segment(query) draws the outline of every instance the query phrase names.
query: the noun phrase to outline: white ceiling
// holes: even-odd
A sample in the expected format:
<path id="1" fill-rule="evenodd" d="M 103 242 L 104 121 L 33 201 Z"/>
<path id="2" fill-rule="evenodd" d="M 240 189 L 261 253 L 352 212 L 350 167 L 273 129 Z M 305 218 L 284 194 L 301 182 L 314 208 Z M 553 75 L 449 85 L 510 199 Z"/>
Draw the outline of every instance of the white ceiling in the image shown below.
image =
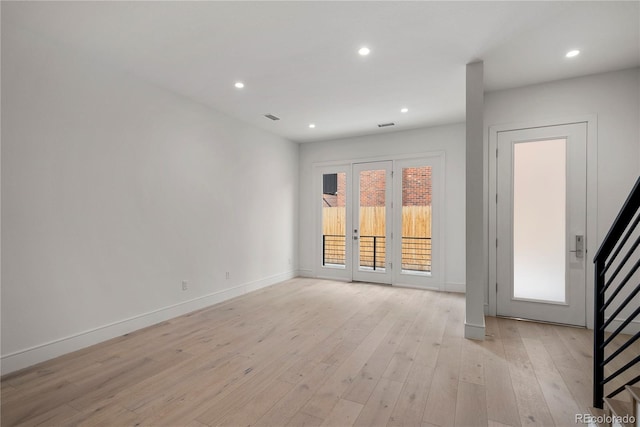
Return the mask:
<path id="1" fill-rule="evenodd" d="M 309 1 L 267 2 L 6 2 L 2 1 L 2 24 L 18 25 L 93 56 L 106 65 L 116 67 L 208 105 L 227 114 L 294 141 L 305 142 L 390 131 L 377 128 L 377 123 L 396 122 L 395 130 L 464 121 L 465 111 L 465 65 L 475 60 L 484 60 L 486 90 L 496 90 L 640 65 L 640 1 L 569 2 L 443 2 L 349 2 Z M 580 49 L 582 54 L 571 60 L 563 56 L 569 49 Z M 371 55 L 361 58 L 356 51 L 365 45 L 371 48 Z M 282 118 L 276 123 L 263 117 L 267 112 Z M 238 79 L 247 85 L 241 91 L 233 87 Z M 405 115 L 399 111 L 404 105 L 410 109 Z M 316 123 L 316 129 L 309 129 L 308 123 Z"/>

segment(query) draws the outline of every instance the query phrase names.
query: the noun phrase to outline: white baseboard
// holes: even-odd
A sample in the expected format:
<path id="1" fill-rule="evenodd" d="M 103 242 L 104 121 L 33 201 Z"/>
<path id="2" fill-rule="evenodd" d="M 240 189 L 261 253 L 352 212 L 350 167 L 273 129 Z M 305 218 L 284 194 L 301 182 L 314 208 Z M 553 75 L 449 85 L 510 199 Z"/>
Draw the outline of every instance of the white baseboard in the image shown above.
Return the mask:
<path id="1" fill-rule="evenodd" d="M 422 290 L 437 291 L 441 291 L 440 286 L 425 286 L 409 284 L 399 283 L 392 286 L 396 287 L 405 288 Z"/>
<path id="2" fill-rule="evenodd" d="M 93 329 L 1 356 L 0 372 L 4 375 L 65 354 L 159 323 L 242 295 L 296 277 L 296 271 L 290 271 L 206 295 L 108 324 Z"/>
<path id="3" fill-rule="evenodd" d="M 465 323 L 464 338 L 469 339 L 483 341 L 485 338 L 485 332 L 484 317 L 482 325 L 469 323 L 465 319 Z"/>
<path id="4" fill-rule="evenodd" d="M 635 335 L 636 333 L 640 332 L 640 320 L 632 320 L 622 331 L 623 334 Z M 616 318 L 607 326 L 606 331 L 611 332 L 615 331 L 619 327 L 623 324 L 626 319 L 620 318 Z"/>
<path id="5" fill-rule="evenodd" d="M 442 287 L 442 283 L 438 284 L 432 284 L 431 286 L 425 285 L 418 285 L 402 283 L 397 283 L 392 286 L 401 287 L 414 289 L 435 291 L 439 291 L 459 293 L 465 293 L 466 289 L 465 284 L 455 283 L 445 283 Z"/>
<path id="6" fill-rule="evenodd" d="M 313 272 L 313 270 L 309 269 L 299 269 L 298 271 L 297 269 L 298 276 L 303 277 L 313 278 L 314 277 Z"/>
<path id="7" fill-rule="evenodd" d="M 447 292 L 466 293 L 466 284 L 464 283 L 445 283 L 445 291 Z"/>

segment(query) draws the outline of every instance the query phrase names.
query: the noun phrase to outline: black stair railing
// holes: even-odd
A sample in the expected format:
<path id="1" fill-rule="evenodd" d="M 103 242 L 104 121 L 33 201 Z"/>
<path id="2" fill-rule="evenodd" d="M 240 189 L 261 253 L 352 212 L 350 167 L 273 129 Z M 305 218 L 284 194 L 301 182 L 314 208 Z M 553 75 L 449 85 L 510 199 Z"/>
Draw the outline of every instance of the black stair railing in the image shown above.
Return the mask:
<path id="1" fill-rule="evenodd" d="M 640 356 L 630 346 L 640 338 L 640 332 L 632 336 L 606 357 L 607 346 L 635 319 L 640 315 L 640 307 L 637 296 L 640 291 L 637 272 L 640 267 L 640 256 L 635 252 L 640 244 L 640 232 L 635 230 L 640 221 L 640 177 L 638 179 L 595 256 L 594 343 L 593 407 L 602 408 L 605 395 L 605 386 L 640 362 Z M 633 312 L 607 336 L 605 331 L 624 309 Z M 626 385 L 632 385 L 640 382 L 640 375 L 622 382 L 624 383 L 606 395 L 610 399 L 623 391 Z M 605 377 L 605 366 L 624 354 L 626 362 L 609 375 Z"/>

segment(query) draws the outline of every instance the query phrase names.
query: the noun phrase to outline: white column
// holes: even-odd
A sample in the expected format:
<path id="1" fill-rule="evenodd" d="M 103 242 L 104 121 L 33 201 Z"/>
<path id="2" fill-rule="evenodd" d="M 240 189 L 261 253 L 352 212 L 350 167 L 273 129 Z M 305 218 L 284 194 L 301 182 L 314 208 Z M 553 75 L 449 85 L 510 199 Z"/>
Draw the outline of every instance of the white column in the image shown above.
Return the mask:
<path id="1" fill-rule="evenodd" d="M 483 141 L 483 108 L 484 96 L 483 73 L 483 61 L 467 64 L 466 69 L 466 303 L 465 338 L 480 340 L 484 340 L 485 332 L 484 307 L 484 297 L 487 279 L 487 261 L 488 257 L 485 204 L 485 167 Z"/>

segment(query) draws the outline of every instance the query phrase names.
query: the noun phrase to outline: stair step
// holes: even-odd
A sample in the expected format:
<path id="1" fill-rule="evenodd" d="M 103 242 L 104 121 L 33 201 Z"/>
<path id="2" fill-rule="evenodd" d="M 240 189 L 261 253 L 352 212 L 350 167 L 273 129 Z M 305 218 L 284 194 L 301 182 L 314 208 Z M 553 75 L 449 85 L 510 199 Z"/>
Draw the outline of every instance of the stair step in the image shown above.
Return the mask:
<path id="1" fill-rule="evenodd" d="M 615 427 L 619 426 L 622 427 L 635 427 L 635 420 L 633 420 L 633 406 L 631 402 L 627 402 L 609 398 L 605 398 L 605 404 L 611 412 L 611 414 L 624 420 L 632 421 L 628 419 L 630 418 L 634 421 L 624 423 L 621 421 L 616 421 L 612 422 L 612 426 Z"/>
<path id="2" fill-rule="evenodd" d="M 628 386 L 625 387 L 626 389 L 636 401 L 640 402 L 640 387 L 626 385 Z"/>
<path id="3" fill-rule="evenodd" d="M 628 392 L 631 396 L 633 400 L 634 403 L 633 414 L 636 420 L 636 424 L 638 424 L 638 422 L 640 415 L 640 387 L 631 386 L 627 385 L 626 388 Z"/>
<path id="4" fill-rule="evenodd" d="M 598 419 L 602 420 L 606 420 L 606 417 L 607 413 L 602 409 L 597 408 L 593 407 L 589 407 L 589 410 L 591 414 L 592 415 Z M 605 422 L 601 423 L 595 422 L 590 422 L 587 427 L 611 427 L 611 425 Z"/>

